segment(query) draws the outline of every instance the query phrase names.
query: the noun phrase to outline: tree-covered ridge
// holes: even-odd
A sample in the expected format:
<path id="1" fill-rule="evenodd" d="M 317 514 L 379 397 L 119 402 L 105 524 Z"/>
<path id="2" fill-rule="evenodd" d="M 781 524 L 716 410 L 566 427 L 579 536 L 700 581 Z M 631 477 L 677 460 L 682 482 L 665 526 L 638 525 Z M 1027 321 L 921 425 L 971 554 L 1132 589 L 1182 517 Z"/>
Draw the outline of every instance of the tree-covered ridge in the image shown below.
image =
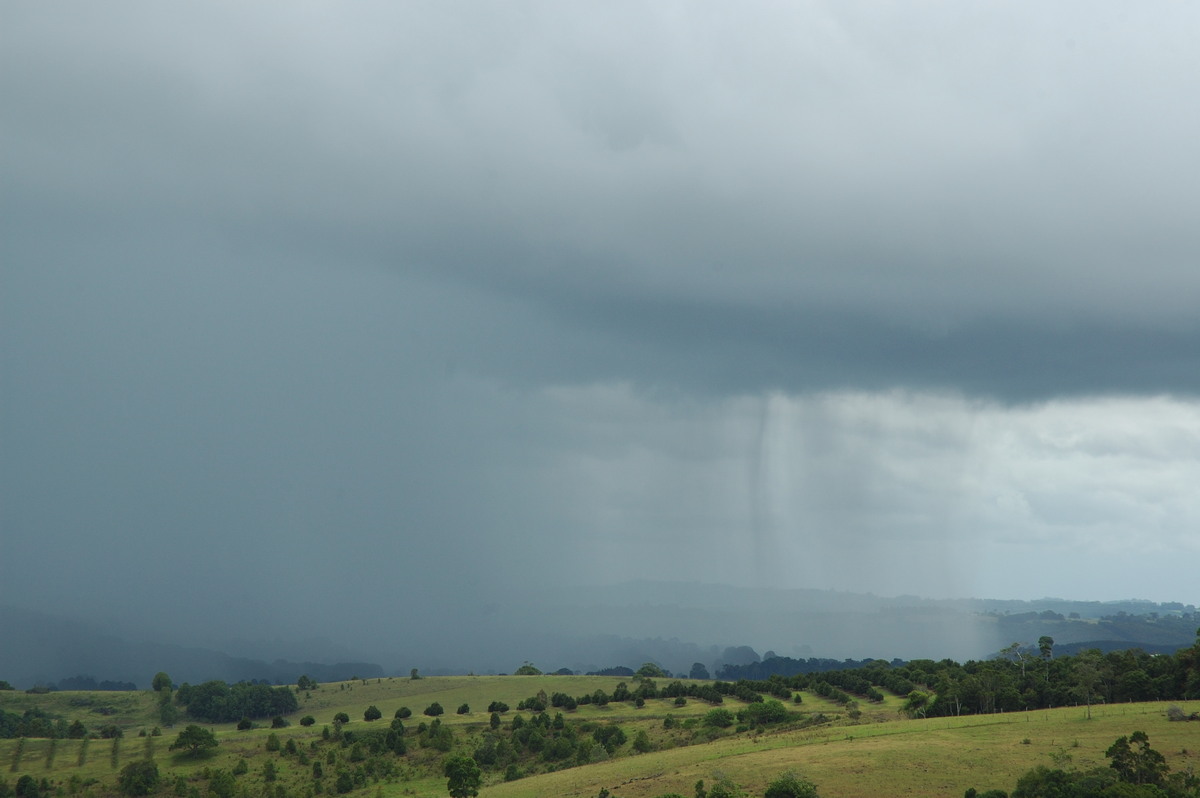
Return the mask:
<path id="1" fill-rule="evenodd" d="M 853 669 L 800 671 L 807 663 L 782 657 L 722 670 L 722 676 L 740 676 L 743 683 L 778 684 L 790 690 L 810 690 L 846 703 L 837 693 L 851 693 L 877 702 L 884 698 L 876 687 L 909 697 L 908 712 L 921 717 L 960 715 L 1049 708 L 1068 705 L 1200 698 L 1200 641 L 1171 655 L 1149 654 L 1137 648 L 1106 653 L 1091 648 L 1074 656 L 1054 657 L 1054 640 L 1043 636 L 1036 648 L 1014 644 L 995 659 L 960 663 L 951 660 L 869 661 Z"/>
<path id="2" fill-rule="evenodd" d="M 299 706 L 295 692 L 290 687 L 272 687 L 268 685 L 242 682 L 232 685 L 219 681 L 210 681 L 194 686 L 184 683 L 175 693 L 175 703 L 185 707 L 188 715 L 196 719 L 213 723 L 232 722 L 244 718 L 266 718 L 288 714 L 297 710 Z"/>

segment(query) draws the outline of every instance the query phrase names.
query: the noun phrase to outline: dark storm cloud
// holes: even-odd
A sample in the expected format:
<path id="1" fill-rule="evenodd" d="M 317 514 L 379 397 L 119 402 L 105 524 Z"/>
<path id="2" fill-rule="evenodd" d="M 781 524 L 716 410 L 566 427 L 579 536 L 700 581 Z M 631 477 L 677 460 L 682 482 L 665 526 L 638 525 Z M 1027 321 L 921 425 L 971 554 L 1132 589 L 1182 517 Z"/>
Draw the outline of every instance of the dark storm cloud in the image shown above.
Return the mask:
<path id="1" fill-rule="evenodd" d="M 166 626 L 186 617 L 212 637 L 258 634 L 265 618 L 294 638 L 328 624 L 349 640 L 391 629 L 434 636 L 449 616 L 487 627 L 506 588 L 534 573 L 548 584 L 667 576 L 948 594 L 1007 584 L 996 574 L 1065 539 L 1164 541 L 1199 517 L 1189 496 L 1195 405 L 1200 380 L 1196 225 L 1200 83 L 1191 7 L 809 4 L 782 6 L 504 4 L 146 4 L 8 3 L 0 30 L 0 310 L 5 551 L 0 600 L 25 600 Z M 1106 460 L 1078 448 L 1070 419 L 1140 431 L 1111 444 L 1126 457 Z M 1085 574 L 1108 574 L 1099 555 L 1073 584 L 1086 597 L 1105 586 Z M 55 584 L 25 565 L 60 550 Z M 1043 461 L 1064 469 L 1057 494 L 1044 489 Z M 735 554 L 716 562 L 707 551 L 732 541 Z M 995 568 L 974 570 L 987 546 Z M 1129 592 L 1161 589 L 1149 576 Z M 659 559 L 630 562 L 634 547 Z"/>
<path id="2" fill-rule="evenodd" d="M 1108 7 L 1085 16 L 1030 11 L 1020 27 L 984 7 L 976 17 L 945 9 L 880 12 L 852 7 L 760 10 L 730 19 L 717 9 L 515 7 L 509 12 L 420 6 L 365 8 L 167 10 L 139 4 L 100 14 L 79 9 L 16 13 L 8 81 L 11 176 L 22 191 L 8 193 L 16 213 L 48 201 L 64 225 L 95 224 L 128 236 L 164 226 L 207 231 L 237 252 L 288 245 L 334 260 L 427 272 L 505 295 L 569 334 L 539 360 L 549 379 L 577 379 L 579 339 L 637 337 L 637 352 L 608 377 L 661 381 L 681 359 L 717 364 L 711 389 L 722 393 L 845 385 L 920 384 L 1023 398 L 1092 390 L 1195 390 L 1197 328 L 1185 297 L 1200 288 L 1191 260 L 1199 242 L 1188 210 L 1199 198 L 1188 174 L 1197 116 L 1183 100 L 1196 88 L 1190 53 L 1177 42 L 1184 20 Z"/>

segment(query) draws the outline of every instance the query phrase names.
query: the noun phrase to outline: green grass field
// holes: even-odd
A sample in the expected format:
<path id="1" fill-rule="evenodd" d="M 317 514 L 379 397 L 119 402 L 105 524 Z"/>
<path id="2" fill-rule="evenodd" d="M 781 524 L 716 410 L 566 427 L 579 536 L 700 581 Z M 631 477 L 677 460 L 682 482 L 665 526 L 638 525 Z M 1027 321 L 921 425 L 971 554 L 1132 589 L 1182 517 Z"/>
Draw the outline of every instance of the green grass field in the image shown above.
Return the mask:
<path id="1" fill-rule="evenodd" d="M 712 707 L 696 699 L 679 708 L 670 700 L 649 700 L 641 710 L 628 703 L 581 707 L 567 714 L 569 722 L 618 723 L 631 739 L 638 730 L 645 730 L 655 750 L 637 755 L 626 744 L 609 760 L 537 774 L 506 783 L 499 772 L 486 772 L 482 796 L 509 798 L 558 795 L 591 798 L 606 787 L 615 798 L 650 798 L 670 791 L 690 796 L 696 781 L 728 776 L 756 796 L 777 774 L 790 769 L 815 782 L 824 798 L 889 795 L 958 798 L 969 787 L 1011 789 L 1018 775 L 1037 765 L 1082 769 L 1106 764 L 1103 751 L 1119 736 L 1143 729 L 1174 770 L 1200 770 L 1200 723 L 1172 723 L 1165 720 L 1166 702 L 1094 707 L 1091 721 L 1083 708 L 909 721 L 896 712 L 901 700 L 892 696 L 882 705 L 863 704 L 863 716 L 855 723 L 835 704 L 804 693 L 803 713 L 822 712 L 837 719 L 828 725 L 757 732 L 727 730 L 708 742 L 698 719 Z M 209 725 L 221 743 L 213 756 L 196 760 L 167 750 L 184 723 L 149 737 L 158 720 L 157 705 L 151 693 L 53 693 L 42 695 L 0 692 L 0 709 L 20 713 L 33 706 L 69 722 L 80 718 L 90 729 L 111 722 L 126 731 L 114 748 L 113 740 L 0 740 L 0 779 L 12 784 L 23 774 L 47 779 L 65 795 L 98 796 L 114 794 L 118 768 L 141 758 L 153 758 L 165 778 L 164 794 L 169 794 L 177 776 L 202 791 L 204 768 L 231 770 L 244 758 L 249 771 L 238 779 L 241 794 L 253 798 L 266 795 L 264 787 L 281 785 L 288 796 L 313 795 L 312 766 L 300 757 L 266 751 L 270 728 L 237 731 L 234 724 Z M 514 708 L 504 716 L 506 724 L 516 713 L 517 702 L 542 690 L 578 696 L 599 689 L 611 692 L 621 678 L 556 676 L 463 676 L 419 679 L 396 678 L 328 684 L 300 696 L 301 709 L 289 717 L 292 725 L 274 732 L 284 745 L 292 738 L 306 759 L 325 761 L 334 748 L 321 742 L 322 731 L 339 711 L 351 716 L 346 731 L 385 728 L 399 707 L 408 706 L 414 715 L 404 722 L 410 734 L 423 721 L 422 710 L 436 700 L 446 709 L 441 722 L 455 730 L 456 750 L 472 751 L 488 726 L 487 703 L 502 700 Z M 411 745 L 392 775 L 355 792 L 373 796 L 445 796 L 446 788 L 437 766 L 443 754 Z M 261 774 L 268 760 L 280 771 L 277 782 L 267 786 Z M 332 796 L 328 774 L 345 764 L 342 751 L 327 766 L 325 791 Z M 378 706 L 384 718 L 371 724 L 362 719 L 368 705 Z M 317 724 L 307 729 L 296 723 L 304 714 L 316 717 Z M 1180 704 L 1187 712 L 1200 711 L 1200 701 Z M 463 702 L 471 707 L 469 715 L 454 714 Z M 727 699 L 725 706 L 736 711 L 743 703 Z M 676 720 L 674 729 L 663 728 L 667 716 Z"/>

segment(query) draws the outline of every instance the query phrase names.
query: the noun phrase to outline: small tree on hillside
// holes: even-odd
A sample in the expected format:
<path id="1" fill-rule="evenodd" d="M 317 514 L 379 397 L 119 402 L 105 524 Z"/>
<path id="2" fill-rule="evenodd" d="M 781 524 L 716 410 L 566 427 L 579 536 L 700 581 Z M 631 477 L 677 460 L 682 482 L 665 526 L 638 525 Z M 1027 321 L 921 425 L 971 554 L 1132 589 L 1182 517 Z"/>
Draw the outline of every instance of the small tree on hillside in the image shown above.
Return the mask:
<path id="1" fill-rule="evenodd" d="M 815 785 L 798 777 L 795 773 L 789 771 L 770 783 L 764 794 L 764 798 L 819 798 Z"/>
<path id="2" fill-rule="evenodd" d="M 142 760 L 128 764 L 122 769 L 118 779 L 118 787 L 123 795 L 132 797 L 149 795 L 157 789 L 160 779 L 160 775 L 156 764 L 148 760 Z"/>
<path id="3" fill-rule="evenodd" d="M 187 753 L 193 756 L 198 756 L 218 746 L 218 742 L 212 731 L 191 723 L 179 734 L 174 743 L 170 746 L 170 750 L 184 749 Z"/>
<path id="4" fill-rule="evenodd" d="M 667 678 L 668 674 L 658 665 L 652 662 L 646 662 L 638 669 L 635 675 L 645 678 Z"/>
<path id="5" fill-rule="evenodd" d="M 374 705 L 370 705 L 364 712 L 364 721 L 373 721 L 382 718 L 382 712 Z"/>
<path id="6" fill-rule="evenodd" d="M 438 702 L 434 702 L 426 708 L 422 713 L 433 718 L 444 713 L 443 707 Z"/>
<path id="7" fill-rule="evenodd" d="M 444 765 L 444 773 L 447 777 L 447 788 L 451 798 L 471 798 L 477 795 L 481 784 L 481 771 L 473 758 L 459 755 L 447 758 Z"/>

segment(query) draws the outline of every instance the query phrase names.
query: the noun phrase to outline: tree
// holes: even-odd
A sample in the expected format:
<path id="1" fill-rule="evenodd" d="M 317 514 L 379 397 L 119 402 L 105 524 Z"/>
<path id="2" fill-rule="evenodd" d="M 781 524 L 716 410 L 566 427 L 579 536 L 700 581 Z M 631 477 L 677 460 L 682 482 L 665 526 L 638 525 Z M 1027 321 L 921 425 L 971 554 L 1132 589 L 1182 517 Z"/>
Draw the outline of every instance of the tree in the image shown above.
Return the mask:
<path id="1" fill-rule="evenodd" d="M 1054 639 L 1049 636 L 1041 636 L 1038 640 L 1038 647 L 1041 657 L 1047 660 L 1051 658 L 1054 644 Z"/>
<path id="2" fill-rule="evenodd" d="M 645 678 L 667 678 L 668 674 L 658 665 L 652 662 L 646 662 L 638 669 L 635 675 Z"/>
<path id="3" fill-rule="evenodd" d="M 1135 731 L 1128 737 L 1123 736 L 1117 739 L 1104 754 L 1111 760 L 1110 765 L 1117 773 L 1121 781 L 1136 784 L 1149 784 L 1156 785 L 1161 783 L 1168 769 L 1166 762 L 1162 754 L 1149 747 L 1148 737 L 1144 731 Z"/>
<path id="4" fill-rule="evenodd" d="M 349 722 L 349 716 L 344 712 L 337 712 L 334 717 L 333 720 L 335 724 L 337 723 L 344 724 Z"/>
<path id="5" fill-rule="evenodd" d="M 172 682 L 168 674 L 164 672 L 157 672 L 152 680 L 152 688 L 155 692 L 170 691 L 172 687 Z"/>
<path id="6" fill-rule="evenodd" d="M 734 716 L 731 711 L 723 708 L 715 708 L 708 711 L 703 718 L 703 725 L 713 727 L 726 728 L 732 725 L 734 721 Z"/>
<path id="7" fill-rule="evenodd" d="M 301 726 L 305 727 L 309 727 L 315 724 L 315 719 L 312 715 L 307 715 L 302 717 L 299 722 Z"/>
<path id="8" fill-rule="evenodd" d="M 438 702 L 434 702 L 426 708 L 422 713 L 433 718 L 444 713 L 443 707 Z"/>
<path id="9" fill-rule="evenodd" d="M 917 690 L 913 690 L 909 694 L 906 702 L 901 711 L 913 718 L 921 717 L 925 717 L 931 703 L 932 697 L 929 693 Z"/>
<path id="10" fill-rule="evenodd" d="M 703 663 L 697 662 L 692 664 L 689 674 L 689 679 L 702 680 L 706 680 L 710 678 L 709 672 Z"/>
<path id="11" fill-rule="evenodd" d="M 1091 710 L 1095 689 L 1101 680 L 1102 676 L 1100 669 L 1102 658 L 1101 652 L 1097 649 L 1088 649 L 1077 655 L 1074 661 L 1074 669 L 1077 686 L 1077 692 L 1085 699 L 1087 706 L 1086 718 L 1090 720 L 1092 716 Z"/>
<path id="12" fill-rule="evenodd" d="M 402 719 L 410 717 L 412 713 L 410 708 L 403 706 L 396 711 L 394 717 L 397 718 Z"/>
<path id="13" fill-rule="evenodd" d="M 471 798 L 477 795 L 481 784 L 481 771 L 473 758 L 459 755 L 446 758 L 444 765 L 444 773 L 447 777 L 447 788 L 451 798 Z"/>
<path id="14" fill-rule="evenodd" d="M 314 690 L 320 687 L 318 683 L 307 675 L 301 675 L 297 681 L 297 689 L 305 691 Z"/>
<path id="15" fill-rule="evenodd" d="M 218 742 L 212 731 L 191 723 L 179 734 L 174 743 L 170 746 L 170 750 L 185 749 L 187 753 L 193 756 L 198 756 L 205 752 L 218 746 Z"/>
<path id="16" fill-rule="evenodd" d="M 465 714 L 469 714 L 470 712 L 469 704 L 463 702 L 456 711 L 456 714 L 464 715 Z"/>
<path id="17" fill-rule="evenodd" d="M 819 798 L 815 785 L 798 777 L 795 773 L 788 771 L 769 784 L 763 798 Z"/>
<path id="18" fill-rule="evenodd" d="M 374 705 L 370 705 L 364 712 L 364 721 L 373 721 L 382 718 L 382 712 Z"/>
<path id="19" fill-rule="evenodd" d="M 40 792 L 38 784 L 36 779 L 29 775 L 25 774 L 18 778 L 15 788 L 15 795 L 19 798 L 39 798 Z"/>
<path id="20" fill-rule="evenodd" d="M 412 668 L 410 672 L 410 680 L 416 680 L 422 678 L 419 673 L 417 668 Z"/>
<path id="21" fill-rule="evenodd" d="M 528 661 L 526 661 L 514 671 L 514 675 L 529 675 L 533 676 L 542 675 L 542 671 Z"/>

